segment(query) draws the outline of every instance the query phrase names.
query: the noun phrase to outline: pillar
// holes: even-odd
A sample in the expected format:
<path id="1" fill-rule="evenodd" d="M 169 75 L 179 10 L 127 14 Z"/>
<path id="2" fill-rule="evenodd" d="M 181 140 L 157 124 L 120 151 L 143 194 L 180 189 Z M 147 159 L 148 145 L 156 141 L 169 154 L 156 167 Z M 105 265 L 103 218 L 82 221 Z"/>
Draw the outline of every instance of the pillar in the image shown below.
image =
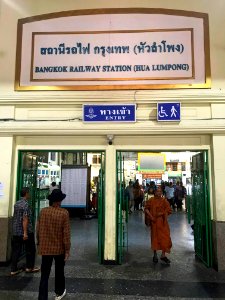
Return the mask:
<path id="1" fill-rule="evenodd" d="M 213 135 L 212 139 L 213 151 L 213 165 L 212 163 L 213 171 L 212 169 L 213 189 L 214 198 L 213 213 L 212 231 L 213 239 L 213 254 L 214 266 L 218 271 L 225 270 L 225 258 L 224 254 L 225 244 L 225 234 L 224 236 L 225 228 L 225 196 L 224 189 L 225 167 L 225 135 Z"/>
<path id="2" fill-rule="evenodd" d="M 11 239 L 10 222 L 9 210 L 12 199 L 11 200 L 12 194 L 12 188 L 13 190 L 12 181 L 13 151 L 13 137 L 0 137 L 0 183 L 0 235 L 0 262 L 5 262 L 10 259 L 10 250 L 11 242 L 10 244 Z"/>
<path id="3" fill-rule="evenodd" d="M 109 144 L 106 150 L 105 179 L 106 180 L 105 185 L 105 239 L 104 258 L 105 262 L 115 262 L 116 258 L 116 160 L 115 147 Z"/>

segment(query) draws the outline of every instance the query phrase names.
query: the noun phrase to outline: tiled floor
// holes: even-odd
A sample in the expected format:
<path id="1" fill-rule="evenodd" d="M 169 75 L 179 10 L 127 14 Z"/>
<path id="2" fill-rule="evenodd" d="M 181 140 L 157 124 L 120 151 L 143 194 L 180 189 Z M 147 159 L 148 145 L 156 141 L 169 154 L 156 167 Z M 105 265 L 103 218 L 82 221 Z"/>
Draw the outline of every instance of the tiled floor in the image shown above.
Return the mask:
<path id="1" fill-rule="evenodd" d="M 129 217 L 128 242 L 128 250 L 124 257 L 124 263 L 121 265 L 99 265 L 97 253 L 98 237 L 97 219 L 85 220 L 81 220 L 78 218 L 71 220 L 72 242 L 71 256 L 66 265 L 65 271 L 66 275 L 66 284 L 68 293 L 65 299 L 73 299 L 90 300 L 88 299 L 111 300 L 164 299 L 225 299 L 225 272 L 216 272 L 215 270 L 206 268 L 199 260 L 195 258 L 192 229 L 187 222 L 186 214 L 183 212 L 175 212 L 169 217 L 173 247 L 170 255 L 171 263 L 169 266 L 163 263 L 153 264 L 152 259 L 152 253 L 150 249 L 150 239 L 149 230 L 144 224 L 144 215 L 142 211 L 135 211 Z M 34 274 L 33 275 L 22 273 L 13 278 L 9 277 L 10 267 L 0 267 L 0 300 L 18 300 L 37 299 L 37 295 L 40 277 L 40 273 Z M 49 299 L 54 299 L 54 268 L 53 266 L 49 284 Z M 40 264 L 40 259 L 38 256 L 36 264 Z"/>

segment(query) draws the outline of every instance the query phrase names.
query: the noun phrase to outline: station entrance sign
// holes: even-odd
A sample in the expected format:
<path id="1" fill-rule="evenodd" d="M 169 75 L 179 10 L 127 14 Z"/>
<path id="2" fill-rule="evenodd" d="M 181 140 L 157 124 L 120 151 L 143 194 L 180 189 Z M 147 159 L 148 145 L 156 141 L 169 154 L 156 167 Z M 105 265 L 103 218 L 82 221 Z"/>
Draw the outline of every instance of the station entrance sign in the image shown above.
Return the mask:
<path id="1" fill-rule="evenodd" d="M 119 105 L 113 104 L 109 105 L 105 105 L 87 104 L 89 105 L 84 104 L 83 107 L 83 122 L 132 122 L 136 122 L 136 105 L 134 104 L 125 104 Z"/>

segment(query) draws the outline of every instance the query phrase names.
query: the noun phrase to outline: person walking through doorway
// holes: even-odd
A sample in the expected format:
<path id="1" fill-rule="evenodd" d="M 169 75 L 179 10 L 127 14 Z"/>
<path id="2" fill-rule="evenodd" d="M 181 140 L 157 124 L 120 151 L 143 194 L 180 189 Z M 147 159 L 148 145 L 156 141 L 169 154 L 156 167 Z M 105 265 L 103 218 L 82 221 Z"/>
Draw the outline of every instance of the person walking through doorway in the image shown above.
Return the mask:
<path id="1" fill-rule="evenodd" d="M 170 260 L 166 257 L 166 253 L 170 253 L 171 247 L 172 247 L 172 243 L 170 235 L 170 231 L 168 221 L 167 219 L 168 215 L 172 213 L 172 210 L 169 203 L 162 195 L 162 191 L 159 186 L 155 192 L 155 196 L 151 200 L 146 202 L 145 211 L 148 215 L 150 220 L 151 242 L 151 247 L 154 252 L 153 261 L 155 263 L 159 262 L 158 261 L 157 251 L 160 250 L 162 251 L 160 259 L 166 263 L 170 265 Z"/>
<path id="2" fill-rule="evenodd" d="M 132 209 L 134 206 L 134 198 L 133 189 L 133 185 L 132 181 L 129 181 L 129 185 L 127 186 L 125 190 L 125 194 L 128 198 L 129 214 L 132 213 Z"/>
<path id="3" fill-rule="evenodd" d="M 166 185 L 165 190 L 167 200 L 169 201 L 170 205 L 173 209 L 174 210 L 175 210 L 174 195 L 174 189 L 173 184 L 171 181 L 170 183 Z"/>
<path id="4" fill-rule="evenodd" d="M 48 281 L 51 270 L 52 263 L 54 258 L 55 264 L 55 294 L 56 292 L 55 300 L 60 300 L 66 295 L 64 270 L 65 262 L 68 259 L 70 251 L 70 233 L 69 214 L 67 210 L 61 207 L 61 202 L 67 196 L 60 191 L 62 190 L 56 189 L 48 196 L 48 199 L 53 205 L 42 209 L 38 220 L 36 229 L 37 239 L 39 247 L 38 252 L 42 256 L 41 273 L 41 278 L 39 288 L 39 293 L 38 300 L 48 300 Z"/>
<path id="5" fill-rule="evenodd" d="M 137 178 L 133 186 L 133 190 L 134 204 L 134 210 L 139 210 L 140 206 L 140 202 L 141 203 L 143 199 L 142 198 L 141 185 L 140 187 L 139 181 Z"/>
<path id="6" fill-rule="evenodd" d="M 18 262 L 21 255 L 22 247 L 24 244 L 25 246 L 26 262 L 26 266 L 25 271 L 28 273 L 39 272 L 40 268 L 34 266 L 35 262 L 35 255 L 36 251 L 34 235 L 32 223 L 32 214 L 31 209 L 29 205 L 30 193 L 29 188 L 26 187 L 21 189 L 20 193 L 21 199 L 14 204 L 13 225 L 13 229 L 12 252 L 12 258 L 11 271 L 10 275 L 13 276 L 23 271 L 23 268 L 18 268 Z"/>
<path id="7" fill-rule="evenodd" d="M 177 212 L 179 210 L 181 211 L 182 210 L 182 206 L 183 194 L 182 188 L 179 181 L 177 181 L 174 194 L 174 200 L 177 208 Z"/>

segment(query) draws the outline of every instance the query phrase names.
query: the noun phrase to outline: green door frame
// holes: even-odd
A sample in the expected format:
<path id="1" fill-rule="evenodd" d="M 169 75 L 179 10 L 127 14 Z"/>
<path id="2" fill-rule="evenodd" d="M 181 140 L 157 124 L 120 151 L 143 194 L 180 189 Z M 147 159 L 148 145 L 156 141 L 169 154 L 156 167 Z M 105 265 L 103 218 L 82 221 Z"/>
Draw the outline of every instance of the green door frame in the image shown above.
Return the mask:
<path id="1" fill-rule="evenodd" d="M 105 150 L 63 150 L 47 149 L 41 150 L 27 149 L 25 150 L 18 150 L 17 178 L 16 193 L 16 198 L 18 201 L 20 191 L 23 186 L 23 174 L 26 172 L 22 168 L 23 160 L 22 162 L 23 157 L 23 153 L 27 153 L 30 152 L 34 153 L 43 152 L 56 152 L 60 153 L 64 152 L 77 153 L 101 153 L 101 168 L 99 176 L 100 177 L 98 189 L 99 189 L 98 208 L 98 251 L 99 263 L 103 264 L 104 257 L 105 235 L 105 204 L 104 206 L 105 200 Z M 34 215 L 33 220 L 34 224 L 39 214 L 40 206 L 40 196 L 37 192 L 37 189 L 36 178 L 34 183 L 33 181 L 33 186 L 36 187 L 36 191 L 33 195 L 32 204 L 32 210 Z"/>
<path id="2" fill-rule="evenodd" d="M 98 249 L 99 263 L 103 265 L 104 259 L 104 251 L 105 231 L 105 200 L 104 202 L 105 196 L 105 153 L 101 151 L 101 168 L 99 172 L 98 192 Z"/>
<path id="3" fill-rule="evenodd" d="M 126 234 L 124 230 L 123 223 L 123 216 L 121 206 L 124 196 L 122 185 L 124 178 L 124 173 L 122 161 L 123 161 L 122 154 L 124 152 L 128 152 L 132 150 L 116 150 L 116 165 L 117 175 L 116 173 L 117 178 L 116 183 L 117 181 L 117 190 L 116 188 L 117 195 L 116 200 L 117 198 L 117 207 L 116 214 L 117 226 L 116 235 L 117 263 L 121 264 L 123 260 L 124 252 L 124 245 L 123 241 Z M 203 262 L 206 266 L 211 267 L 212 265 L 212 231 L 211 224 L 210 201 L 210 186 L 209 175 L 208 154 L 208 150 L 198 150 L 192 149 L 191 152 L 198 152 L 203 153 L 204 159 L 203 177 L 204 181 L 203 188 L 204 193 L 205 217 L 207 221 L 206 232 L 207 240 L 205 245 L 207 249 L 203 250 L 207 253 L 207 258 L 203 259 L 201 253 L 196 252 L 196 254 Z M 188 199 L 189 213 L 191 210 L 191 201 L 193 204 L 193 195 Z M 149 150 L 138 150 L 136 149 L 132 152 L 149 152 Z M 189 222 L 191 217 L 190 212 L 187 217 L 188 217 Z M 163 150 L 163 152 L 172 152 L 171 150 Z M 195 238 L 195 250 L 196 248 L 197 238 Z M 161 152 L 161 150 L 155 150 L 154 148 L 154 152 Z M 177 151 L 172 151 L 175 152 L 182 152 L 182 150 Z M 192 207 L 192 212 L 194 209 Z M 128 240 L 127 243 L 128 246 Z"/>
<path id="4" fill-rule="evenodd" d="M 208 267 L 212 267 L 212 228 L 211 221 L 210 198 L 210 183 L 209 176 L 208 155 L 208 151 L 205 150 L 198 154 L 193 156 L 192 175 L 192 183 L 193 187 L 192 198 L 192 206 L 194 225 L 194 230 L 195 252 L 197 257 Z"/>
<path id="5" fill-rule="evenodd" d="M 116 154 L 116 178 L 117 185 L 116 192 L 116 218 L 117 222 L 116 231 L 117 238 L 116 239 L 116 261 L 118 264 L 122 264 L 124 256 L 125 249 L 128 250 L 128 210 L 129 206 L 128 204 L 128 200 L 125 194 L 125 190 L 124 169 L 124 158 L 122 155 L 122 151 L 117 151 Z"/>
<path id="6" fill-rule="evenodd" d="M 17 178 L 16 195 L 16 199 L 19 200 L 20 196 L 20 190 L 24 187 L 28 187 L 30 190 L 30 199 L 32 214 L 32 223 L 34 226 L 37 215 L 36 211 L 37 187 L 37 160 L 36 160 L 34 155 L 31 155 L 31 167 L 27 169 L 22 169 L 23 159 L 23 154 L 27 152 L 25 152 L 19 151 L 18 157 Z"/>

